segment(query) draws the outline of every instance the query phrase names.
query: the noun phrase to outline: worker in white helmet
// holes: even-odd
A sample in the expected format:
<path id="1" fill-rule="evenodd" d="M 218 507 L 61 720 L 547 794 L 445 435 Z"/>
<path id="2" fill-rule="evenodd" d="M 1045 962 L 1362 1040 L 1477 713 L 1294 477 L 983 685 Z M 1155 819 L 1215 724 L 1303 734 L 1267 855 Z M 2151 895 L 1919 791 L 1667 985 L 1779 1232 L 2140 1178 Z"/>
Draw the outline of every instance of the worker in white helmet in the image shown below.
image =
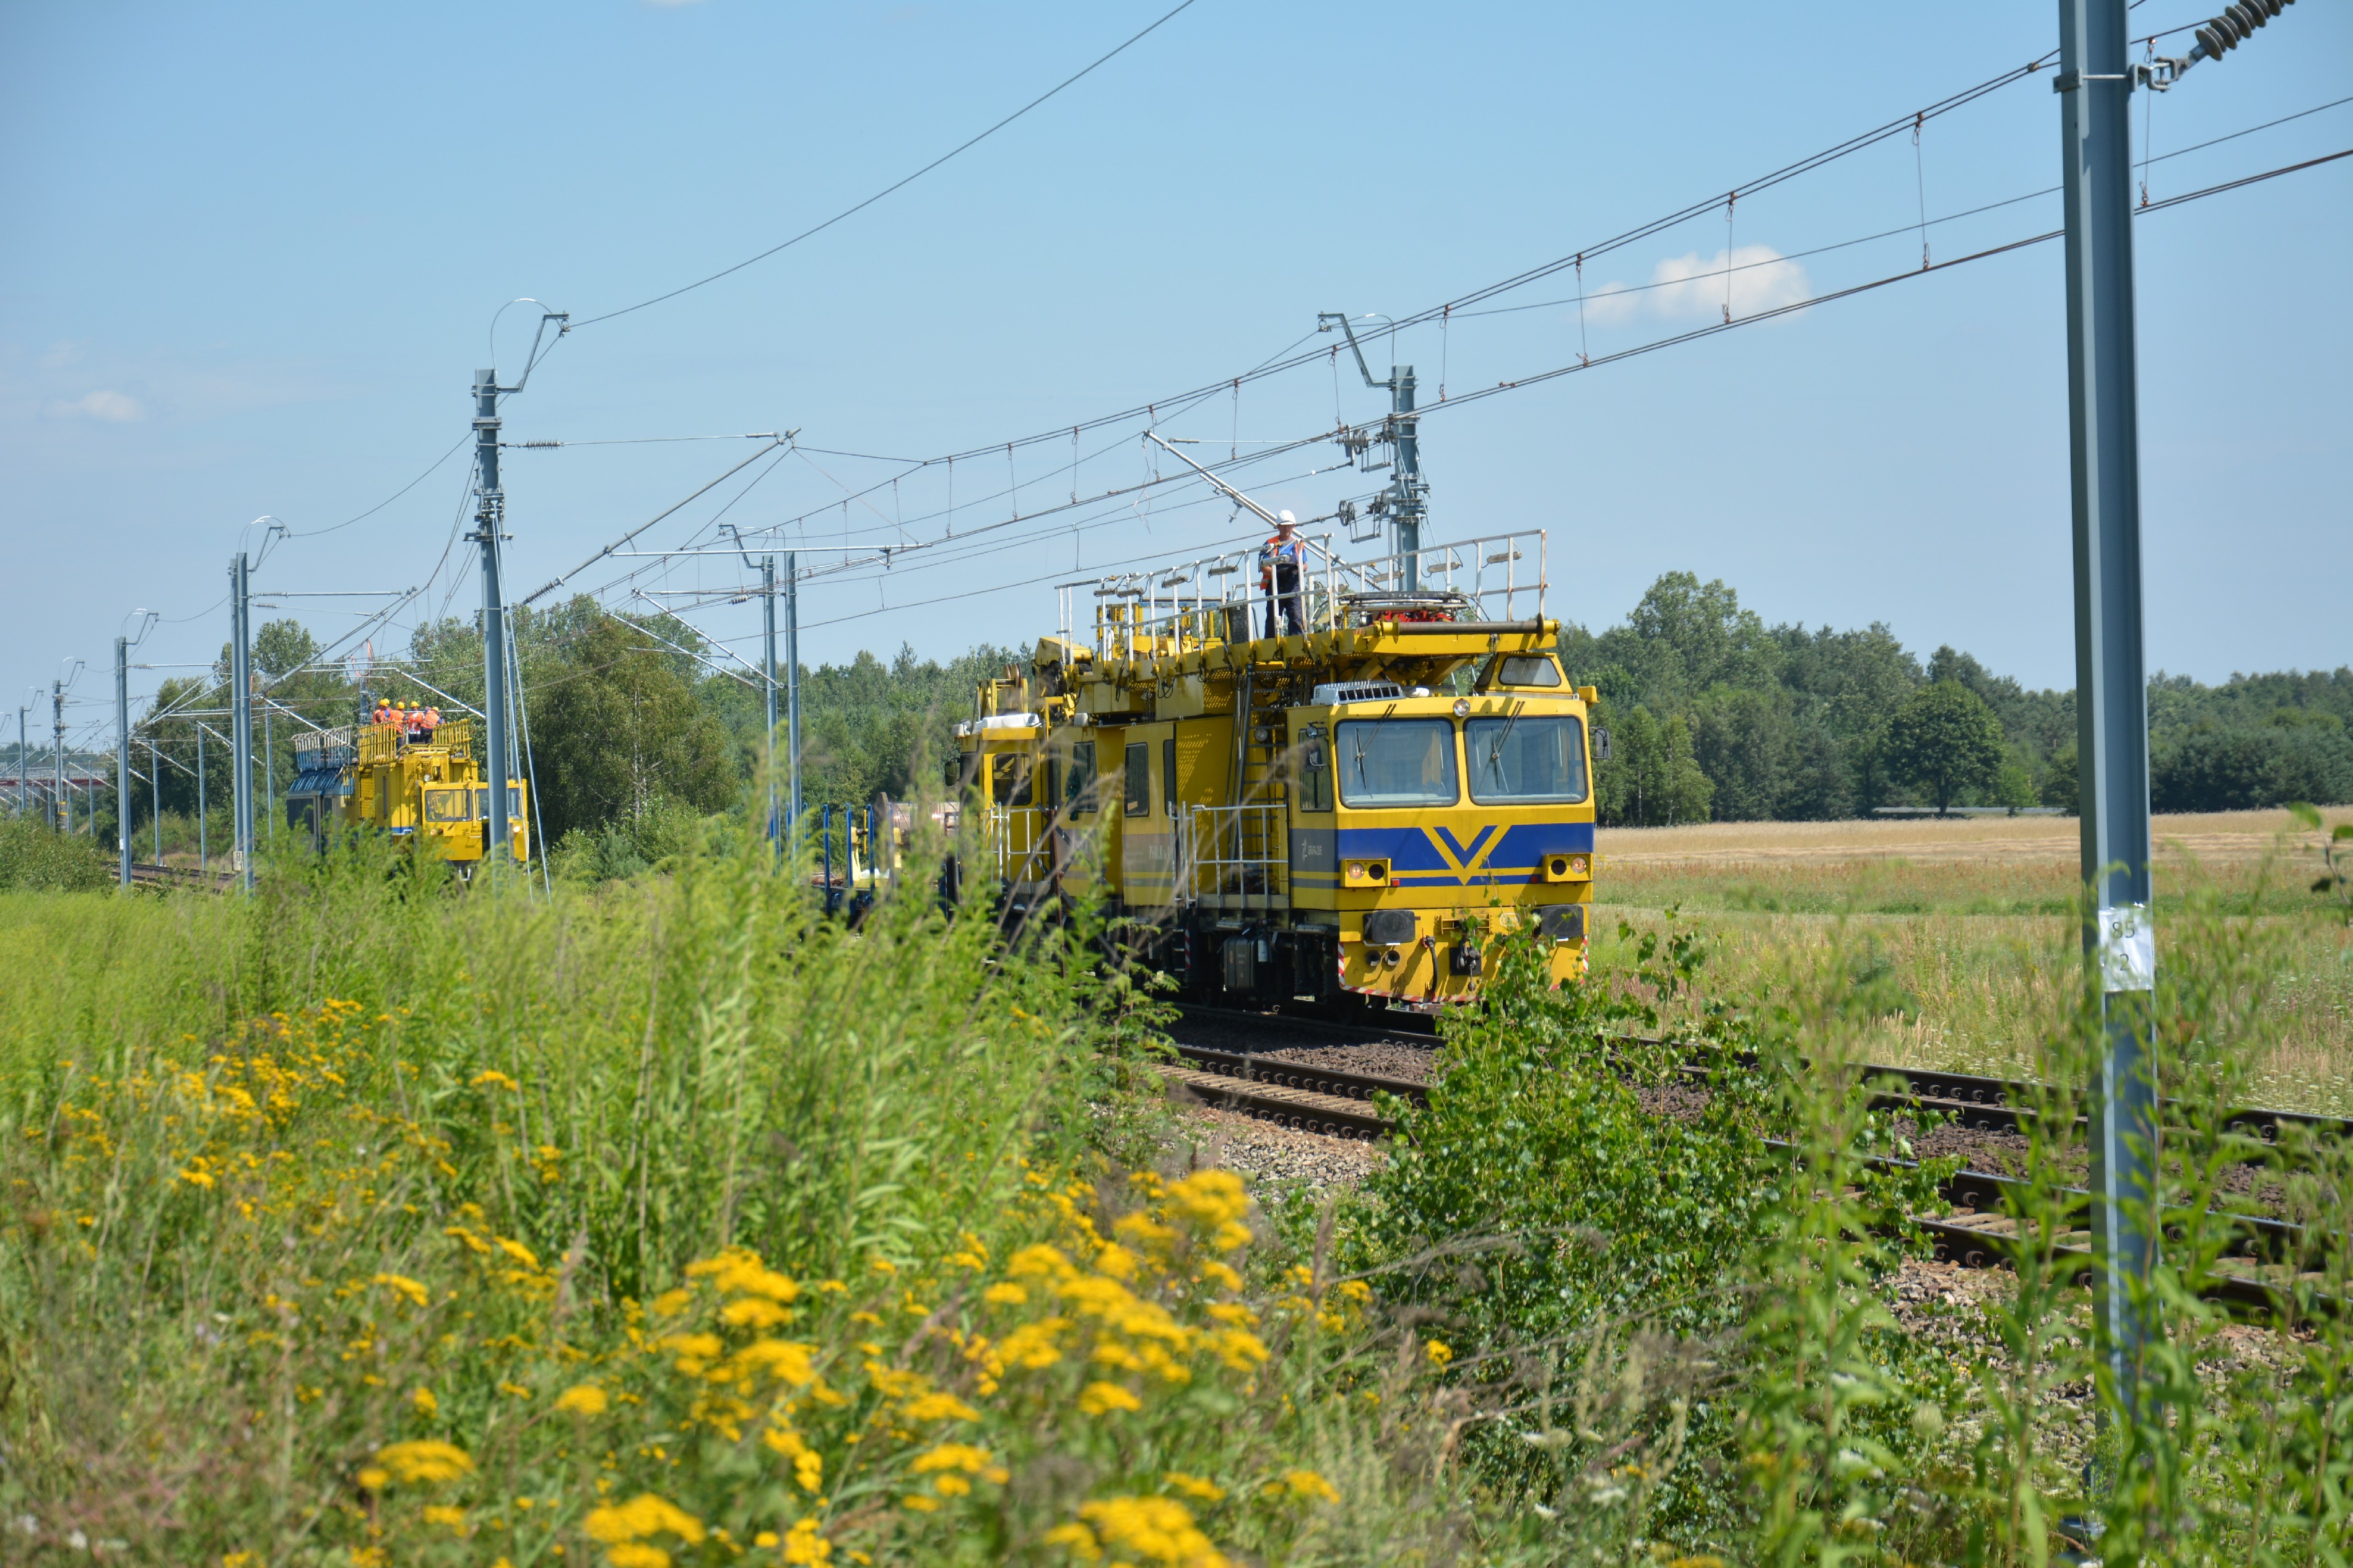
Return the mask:
<path id="1" fill-rule="evenodd" d="M 1275 533 L 1263 542 L 1259 552 L 1261 585 L 1268 596 L 1267 636 L 1300 635 L 1305 630 L 1302 583 L 1303 546 L 1296 534 L 1297 523 L 1293 513 L 1287 510 L 1279 512 Z"/>

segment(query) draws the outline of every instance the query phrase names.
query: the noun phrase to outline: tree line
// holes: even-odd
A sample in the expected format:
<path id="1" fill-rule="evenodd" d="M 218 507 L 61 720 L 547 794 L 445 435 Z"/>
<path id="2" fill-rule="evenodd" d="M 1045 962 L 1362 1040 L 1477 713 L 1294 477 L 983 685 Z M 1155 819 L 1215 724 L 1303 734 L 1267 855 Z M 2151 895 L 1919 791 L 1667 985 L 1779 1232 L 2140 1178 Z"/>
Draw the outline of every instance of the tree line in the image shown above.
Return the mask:
<path id="1" fill-rule="evenodd" d="M 1567 625 L 1557 646 L 1572 681 L 1598 686 L 1613 755 L 1597 765 L 1597 809 L 1605 824 L 1643 826 L 1718 820 L 1846 818 L 1885 805 L 2075 805 L 2073 693 L 2031 689 L 1947 646 L 1920 659 L 1883 623 L 1849 631 L 1767 624 L 1724 583 L 1671 572 L 1653 584 L 1621 624 L 1599 632 Z M 748 811 L 764 763 L 765 698 L 754 666 L 671 616 L 618 618 L 586 598 L 512 614 L 535 793 L 547 845 L 590 874 L 627 873 L 695 835 L 712 813 Z M 2161 674 L 2150 682 L 2154 806 L 2168 812 L 2353 801 L 2353 668 L 2236 677 L 2216 687 Z M 985 645 L 943 664 L 903 647 L 887 662 L 871 653 L 802 671 L 803 795 L 810 805 L 907 795 L 953 748 L 950 726 L 971 712 L 975 687 L 1021 656 Z M 317 640 L 291 618 L 260 626 L 251 654 L 269 702 L 258 705 L 256 748 L 269 804 L 293 783 L 296 734 L 353 722 L 378 700 L 441 707 L 446 719 L 482 706 L 481 636 L 472 618 L 447 617 L 421 626 L 402 659 L 369 668 L 322 663 Z M 167 681 L 139 726 L 132 763 L 143 772 L 154 742 L 159 779 L 133 786 L 133 832 L 147 834 L 160 802 L 170 847 L 194 848 L 199 770 L 215 853 L 226 849 L 232 767 L 221 716 L 227 678 L 227 649 L 211 679 Z M 111 812 L 102 813 L 100 842 L 111 840 Z"/>
<path id="2" fill-rule="evenodd" d="M 528 754 L 516 767 L 531 773 L 546 845 L 591 874 L 626 873 L 695 835 L 712 814 L 745 812 L 765 764 L 765 699 L 757 672 L 674 616 L 616 617 L 585 596 L 548 608 L 511 611 Z M 919 760 L 952 752 L 952 723 L 971 711 L 975 687 L 1012 656 L 984 647 L 942 665 L 902 647 L 889 664 L 864 651 L 848 665 L 802 669 L 803 799 L 808 805 L 863 804 L 878 792 L 908 795 Z M 404 658 L 369 667 L 322 663 L 319 643 L 297 620 L 274 620 L 258 629 L 250 655 L 266 702 L 256 704 L 257 823 L 294 782 L 296 741 L 303 731 L 357 722 L 376 701 L 438 707 L 448 722 L 483 708 L 482 637 L 473 618 L 443 617 L 418 627 Z M 135 728 L 133 765 L 146 772 L 151 742 L 159 754 L 156 785 L 134 785 L 133 833 L 149 834 L 160 805 L 169 848 L 193 848 L 200 798 L 214 854 L 227 850 L 233 763 L 224 737 L 227 649 L 209 678 L 167 680 Z"/>
<path id="3" fill-rule="evenodd" d="M 1892 805 L 2076 806 L 2075 701 L 2073 690 L 2031 689 L 1947 645 L 1921 660 L 1882 622 L 1856 631 L 1767 624 L 1724 583 L 1672 572 L 1659 577 L 1621 624 L 1599 632 L 1567 625 L 1557 648 L 1573 680 L 1599 687 L 1614 755 L 1597 766 L 1597 807 L 1605 824 L 1643 826 L 1716 820 L 1821 820 L 1854 816 Z M 2327 672 L 2235 675 L 2218 687 L 2160 673 L 2149 682 L 2153 808 L 2166 813 L 2353 802 L 2353 667 Z"/>

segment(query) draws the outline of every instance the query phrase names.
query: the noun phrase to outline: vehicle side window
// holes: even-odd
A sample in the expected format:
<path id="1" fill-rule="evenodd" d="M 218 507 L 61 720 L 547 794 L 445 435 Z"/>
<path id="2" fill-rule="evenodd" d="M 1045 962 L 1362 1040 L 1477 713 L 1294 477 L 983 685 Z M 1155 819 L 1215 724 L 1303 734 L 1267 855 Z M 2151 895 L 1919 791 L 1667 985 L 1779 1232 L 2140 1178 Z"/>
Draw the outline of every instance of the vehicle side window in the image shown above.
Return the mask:
<path id="1" fill-rule="evenodd" d="M 1094 810 L 1096 791 L 1095 777 L 1095 743 L 1090 741 L 1073 743 L 1065 780 L 1065 802 L 1071 816 L 1092 816 Z"/>
<path id="2" fill-rule="evenodd" d="M 1500 686 L 1506 687 L 1556 689 L 1563 684 L 1558 668 L 1550 657 L 1543 655 L 1509 656 L 1504 654 L 1492 661 L 1478 684 L 1481 689 Z"/>
<path id="3" fill-rule="evenodd" d="M 1149 748 L 1145 742 L 1127 744 L 1124 750 L 1124 814 L 1130 817 L 1148 815 L 1150 784 L 1149 776 Z"/>
<path id="4" fill-rule="evenodd" d="M 1309 727 L 1303 734 L 1296 752 L 1300 810 L 1313 812 L 1327 812 L 1333 809 L 1333 784 L 1329 747 L 1322 725 Z"/>
<path id="5" fill-rule="evenodd" d="M 1178 796 L 1176 768 L 1177 746 L 1173 736 L 1162 742 L 1163 769 L 1163 794 L 1164 814 L 1171 818 L 1177 815 Z"/>

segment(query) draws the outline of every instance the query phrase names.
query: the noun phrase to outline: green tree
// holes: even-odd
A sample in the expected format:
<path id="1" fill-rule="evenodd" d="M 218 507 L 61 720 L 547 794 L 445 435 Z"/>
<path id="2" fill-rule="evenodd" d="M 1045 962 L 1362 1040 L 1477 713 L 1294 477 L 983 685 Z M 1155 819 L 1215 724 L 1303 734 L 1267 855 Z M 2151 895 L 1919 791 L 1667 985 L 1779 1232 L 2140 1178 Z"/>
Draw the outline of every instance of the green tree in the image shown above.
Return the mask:
<path id="1" fill-rule="evenodd" d="M 1931 794 L 1941 816 L 1960 796 L 1994 784 L 2006 755 L 2000 724 L 1983 700 L 1953 679 L 1926 685 L 1899 706 L 1890 721 L 1883 751 L 1891 773 Z"/>
<path id="2" fill-rule="evenodd" d="M 1709 820 L 1714 785 L 1694 759 L 1689 725 L 1679 715 L 1660 722 L 1640 703 L 1604 723 L 1612 737 L 1612 759 L 1598 765 L 1597 810 L 1605 826 L 1664 826 Z"/>
<path id="3" fill-rule="evenodd" d="M 1783 797 L 1791 781 L 1794 739 L 1789 699 L 1783 691 L 1724 688 L 1711 693 L 1691 717 L 1695 760 L 1713 784 L 1711 814 L 1716 820 L 1764 820 L 1784 816 Z"/>
<path id="4" fill-rule="evenodd" d="M 576 629 L 566 642 L 562 658 L 533 661 L 530 718 L 544 830 L 551 844 L 573 829 L 642 818 L 668 802 L 707 812 L 727 805 L 736 785 L 723 730 L 675 666 L 676 656 L 630 626 L 602 616 Z"/>

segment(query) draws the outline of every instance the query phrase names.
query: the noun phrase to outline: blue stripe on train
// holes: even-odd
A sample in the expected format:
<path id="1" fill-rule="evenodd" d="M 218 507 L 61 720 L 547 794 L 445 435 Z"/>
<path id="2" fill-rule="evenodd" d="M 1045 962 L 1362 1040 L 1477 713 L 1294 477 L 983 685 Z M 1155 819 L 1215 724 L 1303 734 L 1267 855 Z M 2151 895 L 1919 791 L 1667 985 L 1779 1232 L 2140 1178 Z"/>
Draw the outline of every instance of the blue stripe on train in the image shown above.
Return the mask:
<path id="1" fill-rule="evenodd" d="M 1534 868 L 1546 855 L 1567 852 L 1591 853 L 1594 844 L 1594 825 L 1588 822 L 1520 824 L 1504 829 L 1489 824 L 1460 837 L 1451 826 L 1358 827 L 1343 826 L 1338 831 L 1338 853 L 1345 859 L 1387 858 L 1398 873 L 1429 872 L 1484 877 L 1487 868 Z"/>

